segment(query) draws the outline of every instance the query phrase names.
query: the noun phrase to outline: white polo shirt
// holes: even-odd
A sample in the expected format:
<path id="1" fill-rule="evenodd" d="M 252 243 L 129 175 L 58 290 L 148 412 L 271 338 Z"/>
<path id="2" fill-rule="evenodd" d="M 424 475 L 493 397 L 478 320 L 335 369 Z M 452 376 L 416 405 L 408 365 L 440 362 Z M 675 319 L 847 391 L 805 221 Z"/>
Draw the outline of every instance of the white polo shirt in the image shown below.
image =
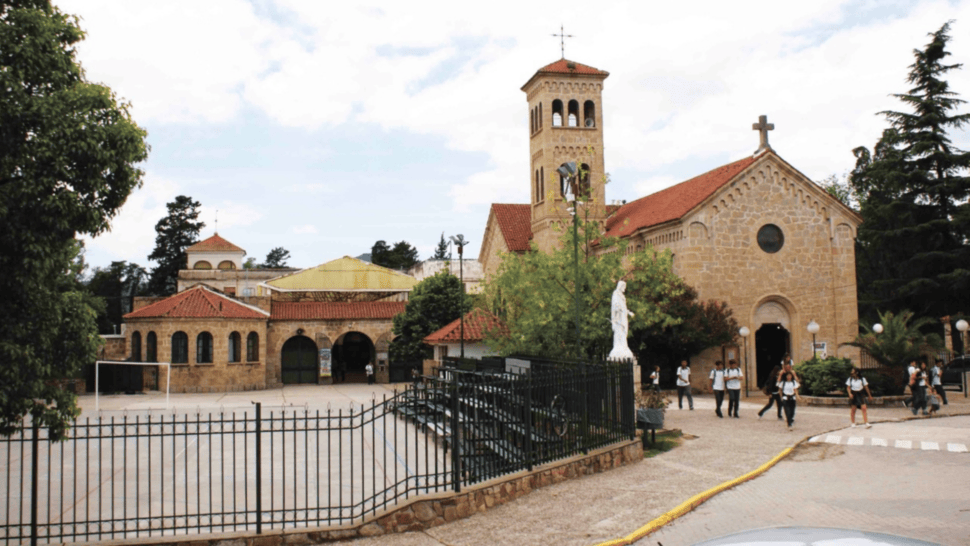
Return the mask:
<path id="1" fill-rule="evenodd" d="M 676 385 L 680 387 L 684 387 L 690 385 L 689 381 L 690 371 L 689 367 L 679 367 L 677 370 L 677 381 Z"/>
<path id="2" fill-rule="evenodd" d="M 719 370 L 715 368 L 715 369 L 710 372 L 710 377 L 713 381 L 713 390 L 725 390 L 725 373 L 723 369 Z"/>
<path id="3" fill-rule="evenodd" d="M 726 385 L 727 389 L 734 390 L 739 390 L 741 387 L 741 383 L 740 379 L 743 378 L 743 374 L 740 368 L 729 368 L 724 372 L 728 380 Z"/>

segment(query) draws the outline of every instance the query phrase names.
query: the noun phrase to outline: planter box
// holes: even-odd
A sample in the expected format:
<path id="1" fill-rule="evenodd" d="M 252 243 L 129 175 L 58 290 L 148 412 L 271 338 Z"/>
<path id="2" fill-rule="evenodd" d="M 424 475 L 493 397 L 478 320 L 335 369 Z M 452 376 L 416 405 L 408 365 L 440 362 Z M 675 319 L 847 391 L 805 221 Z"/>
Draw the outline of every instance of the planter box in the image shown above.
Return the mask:
<path id="1" fill-rule="evenodd" d="M 665 410 L 652 408 L 642 408 L 637 410 L 637 423 L 640 428 L 663 428 Z"/>

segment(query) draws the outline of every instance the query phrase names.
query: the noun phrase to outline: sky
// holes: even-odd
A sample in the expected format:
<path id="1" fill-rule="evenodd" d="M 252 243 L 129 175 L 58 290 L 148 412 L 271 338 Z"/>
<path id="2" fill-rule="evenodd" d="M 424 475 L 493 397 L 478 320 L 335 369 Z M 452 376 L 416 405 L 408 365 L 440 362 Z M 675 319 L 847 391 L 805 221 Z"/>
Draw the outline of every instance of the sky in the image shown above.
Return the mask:
<path id="1" fill-rule="evenodd" d="M 560 24 L 566 31 L 565 58 L 610 72 L 604 86 L 602 107 L 608 201 L 637 199 L 755 152 L 759 135 L 750 127 L 764 114 L 774 126 L 769 143 L 779 155 L 814 181 L 845 174 L 854 166 L 853 148 L 873 146 L 888 123 L 878 111 L 906 109 L 892 94 L 909 90 L 906 78 L 913 56 L 946 21 L 951 20 L 950 62 L 970 63 L 970 1 L 814 0 L 810 2 L 746 1 L 512 2 L 241 0 L 180 1 L 54 0 L 62 11 L 77 15 L 87 35 L 77 51 L 89 81 L 106 84 L 126 103 L 151 147 L 142 186 L 131 194 L 108 233 L 86 241 L 88 264 L 100 268 L 120 259 L 150 268 L 156 225 L 178 194 L 201 202 L 202 239 L 217 232 L 260 261 L 276 246 L 291 251 L 290 266 L 307 267 L 368 252 L 375 241 L 407 241 L 418 249 L 421 259 L 429 259 L 442 234 L 466 236 L 466 257 L 478 256 L 490 203 L 529 203 L 529 109 L 521 86 L 540 68 L 560 58 Z M 952 90 L 970 100 L 970 67 L 947 75 Z M 970 149 L 970 133 L 952 133 L 955 145 Z"/>

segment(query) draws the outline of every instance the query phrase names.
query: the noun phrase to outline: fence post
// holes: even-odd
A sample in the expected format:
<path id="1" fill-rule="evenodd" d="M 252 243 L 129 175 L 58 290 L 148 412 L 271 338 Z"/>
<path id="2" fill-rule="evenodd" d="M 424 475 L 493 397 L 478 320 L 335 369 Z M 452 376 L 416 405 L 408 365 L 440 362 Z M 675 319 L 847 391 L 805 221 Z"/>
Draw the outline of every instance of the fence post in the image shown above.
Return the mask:
<path id="1" fill-rule="evenodd" d="M 261 460 L 261 403 L 255 402 L 255 442 L 256 464 L 256 481 L 255 485 L 256 491 L 256 530 L 257 534 L 261 534 L 262 530 L 262 483 Z"/>
<path id="2" fill-rule="evenodd" d="M 526 391 L 526 396 L 524 396 L 525 410 L 524 418 L 525 434 L 525 442 L 526 462 L 527 470 L 531 472 L 533 468 L 532 435 L 532 393 L 531 368 L 526 370 L 526 379 L 525 383 Z M 523 384 L 520 380 L 519 385 Z"/>
<path id="3" fill-rule="evenodd" d="M 589 437 L 590 428 L 589 417 L 589 385 L 588 368 L 586 362 L 582 362 L 583 378 L 582 376 L 583 406 L 583 453 L 588 455 L 590 442 Z"/>
<path id="4" fill-rule="evenodd" d="M 39 462 L 39 423 L 37 417 L 33 415 L 32 420 L 32 438 L 31 442 L 32 448 L 32 469 L 31 492 L 31 545 L 36 546 L 38 543 L 38 516 Z"/>
<path id="5" fill-rule="evenodd" d="M 636 429 L 635 416 L 636 412 L 635 403 L 635 393 L 638 386 L 634 384 L 634 360 L 627 360 L 627 365 L 623 367 L 624 373 L 622 379 L 622 388 L 621 390 L 623 398 L 622 407 L 623 414 L 621 421 L 628 432 L 632 441 L 636 438 Z"/>
<path id="6" fill-rule="evenodd" d="M 452 460 L 454 491 L 458 494 L 461 490 L 461 448 L 459 410 L 460 406 L 459 401 L 459 374 L 456 367 L 451 373 L 453 383 L 452 410 L 451 428 L 453 448 L 452 453 Z"/>

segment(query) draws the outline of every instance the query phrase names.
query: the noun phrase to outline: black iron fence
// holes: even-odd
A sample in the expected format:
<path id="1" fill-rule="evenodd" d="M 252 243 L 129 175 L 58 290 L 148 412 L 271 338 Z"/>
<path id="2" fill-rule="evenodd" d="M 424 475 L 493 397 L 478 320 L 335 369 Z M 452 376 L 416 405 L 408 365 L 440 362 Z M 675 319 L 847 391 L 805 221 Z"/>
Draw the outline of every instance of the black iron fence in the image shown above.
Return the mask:
<path id="1" fill-rule="evenodd" d="M 252 410 L 204 415 L 129 415 L 76 421 L 64 442 L 50 442 L 45 428 L 27 424 L 15 434 L 0 440 L 0 490 L 7 498 L 0 512 L 0 541 L 7 543 L 44 543 L 138 538 L 222 532 L 355 524 L 414 495 L 451 490 L 630 438 L 634 435 L 632 366 L 628 365 L 577 365 L 522 374 L 444 369 L 421 385 L 364 406 L 322 410 L 266 408 L 256 404 Z"/>

